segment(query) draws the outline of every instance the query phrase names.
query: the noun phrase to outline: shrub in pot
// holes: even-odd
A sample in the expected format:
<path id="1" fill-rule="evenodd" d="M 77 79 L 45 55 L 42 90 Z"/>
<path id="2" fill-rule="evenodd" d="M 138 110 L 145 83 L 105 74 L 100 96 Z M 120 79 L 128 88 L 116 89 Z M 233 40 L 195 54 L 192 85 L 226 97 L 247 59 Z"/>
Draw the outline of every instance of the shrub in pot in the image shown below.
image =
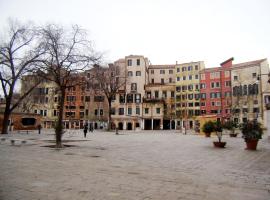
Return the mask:
<path id="1" fill-rule="evenodd" d="M 263 130 L 262 125 L 256 120 L 251 120 L 253 121 L 248 121 L 244 123 L 241 124 L 240 128 L 242 133 L 242 137 L 243 137 L 246 143 L 247 147 L 246 149 L 251 150 L 256 150 L 257 148 L 257 146 L 258 140 L 262 138 Z"/>
<path id="2" fill-rule="evenodd" d="M 214 131 L 214 122 L 212 121 L 207 121 L 203 126 L 203 132 L 204 132 L 206 137 L 210 137 L 212 132 Z"/>
<path id="3" fill-rule="evenodd" d="M 229 130 L 230 132 L 230 137 L 237 137 L 237 133 L 235 131 L 236 128 L 238 128 L 238 124 L 235 122 L 231 120 L 228 120 L 230 121 L 226 121 L 223 125 L 223 128 Z"/>
<path id="4" fill-rule="evenodd" d="M 216 121 L 218 122 L 214 122 L 214 131 L 215 131 L 218 138 L 218 141 L 214 141 L 213 143 L 215 147 L 217 147 L 224 148 L 226 144 L 226 142 L 222 142 L 221 139 L 222 141 L 222 133 L 223 129 L 222 125 L 220 121 Z"/>

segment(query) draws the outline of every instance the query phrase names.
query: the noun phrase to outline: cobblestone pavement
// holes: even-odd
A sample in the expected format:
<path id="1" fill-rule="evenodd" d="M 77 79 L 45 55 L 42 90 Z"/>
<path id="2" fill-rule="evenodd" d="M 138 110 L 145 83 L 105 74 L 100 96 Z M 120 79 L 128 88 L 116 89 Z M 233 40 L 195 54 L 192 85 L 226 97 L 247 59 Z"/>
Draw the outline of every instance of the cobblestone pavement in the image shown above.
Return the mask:
<path id="1" fill-rule="evenodd" d="M 259 142 L 258 151 L 246 151 L 243 138 L 230 138 L 225 135 L 223 139 L 227 142 L 227 149 L 215 149 L 212 144 L 216 137 L 208 138 L 195 135 L 183 135 L 174 131 L 122 132 L 118 135 L 111 133 L 99 132 L 89 133 L 84 140 L 82 131 L 71 131 L 64 134 L 65 143 L 76 146 L 58 150 L 42 146 L 53 144 L 50 140 L 55 139 L 52 131 L 43 132 L 40 136 L 36 132 L 5 135 L 1 135 L 0 148 L 0 200 L 38 200 L 56 199 L 89 200 L 151 200 L 179 200 L 183 199 L 192 200 L 270 200 L 270 143 L 264 138 Z M 11 145 L 11 139 L 16 139 L 15 144 Z"/>

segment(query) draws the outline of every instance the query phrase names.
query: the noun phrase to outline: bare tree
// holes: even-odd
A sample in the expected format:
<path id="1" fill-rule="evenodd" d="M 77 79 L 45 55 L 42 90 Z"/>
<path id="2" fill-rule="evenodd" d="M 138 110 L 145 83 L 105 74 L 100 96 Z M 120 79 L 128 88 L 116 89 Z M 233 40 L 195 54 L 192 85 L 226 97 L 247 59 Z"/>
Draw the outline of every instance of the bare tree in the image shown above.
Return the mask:
<path id="1" fill-rule="evenodd" d="M 53 24 L 49 24 L 41 30 L 43 37 L 43 43 L 45 43 L 47 47 L 47 52 L 44 58 L 44 62 L 42 66 L 40 66 L 40 71 L 39 75 L 44 78 L 48 80 L 52 81 L 56 83 L 60 99 L 58 105 L 59 109 L 59 113 L 58 118 L 55 129 L 56 139 L 56 148 L 62 148 L 62 143 L 63 125 L 62 125 L 66 91 L 68 88 L 73 87 L 79 84 L 83 84 L 83 79 L 78 78 L 83 71 L 87 68 L 101 60 L 101 56 L 96 53 L 93 49 L 91 42 L 87 39 L 87 35 L 85 31 L 76 25 L 72 26 L 71 29 L 66 29 L 62 26 Z"/>
<path id="2" fill-rule="evenodd" d="M 37 84 L 34 84 L 21 94 L 20 98 L 19 98 L 14 101 L 14 92 L 20 79 L 26 74 L 31 71 L 35 70 L 35 64 L 41 60 L 39 60 L 44 51 L 42 44 L 38 43 L 37 40 L 39 35 L 37 33 L 34 28 L 29 25 L 24 25 L 14 21 L 10 21 L 8 30 L 3 38 L 6 38 L 2 41 L 0 41 L 0 79 L 5 101 L 5 107 L 3 123 L 2 128 L 2 134 L 7 134 L 8 125 L 8 121 L 11 113 L 30 92 L 35 88 Z"/>
<path id="3" fill-rule="evenodd" d="M 126 85 L 126 76 L 122 74 L 120 74 L 120 71 L 119 66 L 114 65 L 110 63 L 108 68 L 107 68 L 96 65 L 94 66 L 95 74 L 94 72 L 95 79 L 99 84 L 101 90 L 107 98 L 109 111 L 108 118 L 108 130 L 112 129 L 111 128 L 112 118 L 111 119 L 112 109 L 112 102 L 116 95 L 119 91 L 120 89 L 124 89 L 125 90 L 124 86 Z"/>

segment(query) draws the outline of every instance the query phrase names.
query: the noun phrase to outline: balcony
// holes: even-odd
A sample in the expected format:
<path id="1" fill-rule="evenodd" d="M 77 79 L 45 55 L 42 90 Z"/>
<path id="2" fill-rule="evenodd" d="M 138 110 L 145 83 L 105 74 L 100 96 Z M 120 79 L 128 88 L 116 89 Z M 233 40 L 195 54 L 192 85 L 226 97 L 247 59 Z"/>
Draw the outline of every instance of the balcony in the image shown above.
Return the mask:
<path id="1" fill-rule="evenodd" d="M 165 103 L 165 99 L 164 98 L 160 98 L 150 97 L 151 98 L 147 97 L 144 97 L 143 100 L 144 103 Z"/>

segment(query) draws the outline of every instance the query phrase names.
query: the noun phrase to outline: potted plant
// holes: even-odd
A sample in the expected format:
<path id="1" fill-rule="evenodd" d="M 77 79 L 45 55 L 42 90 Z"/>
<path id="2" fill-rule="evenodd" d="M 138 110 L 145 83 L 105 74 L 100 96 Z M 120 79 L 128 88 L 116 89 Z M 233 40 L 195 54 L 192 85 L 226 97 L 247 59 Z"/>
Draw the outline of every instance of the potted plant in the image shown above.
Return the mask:
<path id="1" fill-rule="evenodd" d="M 223 128 L 229 130 L 230 132 L 230 137 L 237 137 L 237 133 L 235 131 L 236 128 L 238 128 L 238 124 L 235 122 L 231 120 L 228 120 L 230 121 L 226 121 L 223 125 Z"/>
<path id="2" fill-rule="evenodd" d="M 203 132 L 204 132 L 206 137 L 210 137 L 212 132 L 214 131 L 214 122 L 210 121 L 206 122 L 203 126 Z"/>
<path id="3" fill-rule="evenodd" d="M 254 121 L 248 121 L 244 123 L 241 124 L 240 128 L 242 133 L 242 137 L 243 137 L 246 143 L 247 147 L 246 149 L 251 150 L 256 150 L 257 148 L 257 146 L 258 140 L 262 138 L 263 130 L 262 125 L 256 120 L 252 120 Z"/>
<path id="4" fill-rule="evenodd" d="M 226 142 L 222 142 L 221 139 L 222 141 L 222 133 L 223 129 L 222 125 L 220 121 L 218 121 L 214 123 L 214 131 L 215 131 L 218 138 L 218 141 L 214 141 L 213 143 L 215 147 L 224 148 L 226 144 Z"/>

